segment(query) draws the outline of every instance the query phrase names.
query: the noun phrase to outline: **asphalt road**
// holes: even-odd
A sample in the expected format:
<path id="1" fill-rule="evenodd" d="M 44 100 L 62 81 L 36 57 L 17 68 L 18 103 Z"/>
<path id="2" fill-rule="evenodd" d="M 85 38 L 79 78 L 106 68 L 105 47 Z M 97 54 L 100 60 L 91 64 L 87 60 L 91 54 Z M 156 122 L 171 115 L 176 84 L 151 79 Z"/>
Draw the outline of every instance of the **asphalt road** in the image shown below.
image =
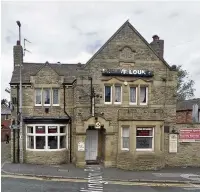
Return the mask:
<path id="1" fill-rule="evenodd" d="M 22 178 L 16 177 L 2 176 L 1 183 L 1 188 L 3 192 L 77 192 L 84 191 L 86 188 L 85 192 L 97 192 L 95 191 L 87 191 L 88 183 L 84 182 L 74 181 L 50 181 L 41 179 L 33 178 L 26 178 L 20 177 Z M 139 192 L 137 191 L 144 192 L 185 192 L 187 191 L 200 192 L 200 188 L 196 189 L 191 186 L 191 188 L 184 189 L 184 187 L 178 186 L 180 187 L 168 186 L 161 186 L 157 184 L 152 184 L 152 186 L 148 186 L 145 184 L 136 183 L 132 185 L 130 184 L 124 185 L 126 184 L 120 183 L 122 184 L 104 184 L 102 190 L 99 190 L 99 192 Z"/>

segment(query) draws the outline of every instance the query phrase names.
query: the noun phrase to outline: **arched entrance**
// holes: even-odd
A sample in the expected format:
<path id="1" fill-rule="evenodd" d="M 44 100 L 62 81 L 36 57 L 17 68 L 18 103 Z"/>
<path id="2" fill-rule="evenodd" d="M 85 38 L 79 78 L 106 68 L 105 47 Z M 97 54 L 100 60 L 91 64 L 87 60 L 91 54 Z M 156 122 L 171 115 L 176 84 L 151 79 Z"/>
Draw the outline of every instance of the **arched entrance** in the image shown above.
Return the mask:
<path id="1" fill-rule="evenodd" d="M 92 117 L 85 125 L 86 126 L 87 126 L 86 132 L 85 149 L 85 158 L 86 164 L 100 164 L 104 162 L 105 156 L 105 136 L 106 130 L 104 127 L 103 121 L 98 121 L 98 118 L 93 119 Z"/>

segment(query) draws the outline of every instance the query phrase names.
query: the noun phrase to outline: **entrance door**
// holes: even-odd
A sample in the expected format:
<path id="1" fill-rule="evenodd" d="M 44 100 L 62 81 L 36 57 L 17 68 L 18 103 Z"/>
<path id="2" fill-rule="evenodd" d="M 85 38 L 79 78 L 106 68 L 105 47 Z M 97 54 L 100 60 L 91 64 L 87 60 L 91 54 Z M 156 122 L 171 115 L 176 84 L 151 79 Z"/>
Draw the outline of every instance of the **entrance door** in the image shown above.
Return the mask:
<path id="1" fill-rule="evenodd" d="M 86 135 L 86 149 L 85 160 L 88 161 L 95 161 L 97 160 L 98 150 L 98 130 L 87 130 Z"/>

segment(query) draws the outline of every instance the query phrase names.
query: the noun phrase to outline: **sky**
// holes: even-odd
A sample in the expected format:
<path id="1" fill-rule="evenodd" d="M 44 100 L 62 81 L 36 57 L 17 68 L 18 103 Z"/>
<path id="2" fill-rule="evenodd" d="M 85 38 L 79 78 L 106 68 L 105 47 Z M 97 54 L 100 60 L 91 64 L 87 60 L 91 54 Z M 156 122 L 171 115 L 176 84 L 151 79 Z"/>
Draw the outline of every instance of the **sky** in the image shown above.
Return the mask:
<path id="1" fill-rule="evenodd" d="M 1 98 L 5 98 L 9 99 L 9 94 L 5 92 L 5 88 L 9 86 L 13 69 L 13 48 L 18 38 L 18 28 L 15 21 L 20 20 L 22 27 L 22 39 L 26 38 L 32 43 L 26 43 L 26 49 L 32 53 L 26 52 L 24 59 L 25 62 L 43 62 L 79 63 L 77 62 L 86 63 L 92 56 L 115 32 L 127 19 L 141 34 L 149 43 L 152 41 L 152 36 L 156 34 L 165 41 L 164 54 L 165 60 L 171 65 L 182 65 L 184 69 L 190 73 L 190 78 L 195 81 L 195 97 L 200 97 L 200 60 L 200 1 L 170 1 L 166 2 L 154 1 L 81 1 L 14 1 L 5 1 L 1 3 Z"/>

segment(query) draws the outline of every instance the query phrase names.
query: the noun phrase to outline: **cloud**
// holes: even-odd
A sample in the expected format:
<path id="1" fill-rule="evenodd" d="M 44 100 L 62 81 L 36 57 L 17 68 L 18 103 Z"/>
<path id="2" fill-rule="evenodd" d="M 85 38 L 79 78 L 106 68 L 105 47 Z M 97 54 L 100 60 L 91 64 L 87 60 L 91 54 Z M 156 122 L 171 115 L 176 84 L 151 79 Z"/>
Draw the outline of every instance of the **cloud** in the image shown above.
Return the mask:
<path id="1" fill-rule="evenodd" d="M 13 46 L 18 38 L 18 29 L 16 24 L 16 20 L 20 20 L 22 24 L 22 39 L 26 38 L 33 43 L 27 43 L 26 48 L 33 53 L 26 53 L 24 60 L 28 62 L 43 62 L 47 61 L 51 62 L 72 63 L 84 63 L 91 58 L 92 54 L 111 37 L 116 30 L 128 19 L 132 24 L 144 37 L 148 42 L 152 41 L 152 35 L 159 34 L 160 38 L 165 40 L 165 48 L 164 55 L 169 64 L 181 64 L 184 68 L 188 70 L 192 77 L 195 81 L 196 97 L 200 97 L 199 79 L 200 63 L 199 53 L 200 47 L 200 28 L 197 24 L 197 18 L 200 18 L 200 2 L 135 2 L 111 2 L 107 1 L 101 2 L 67 2 L 62 1 L 54 2 L 42 2 L 38 1 L 32 2 L 27 2 L 2 1 L 2 28 L 1 33 L 2 53 L 1 63 L 2 81 L 1 85 L 2 97 L 8 98 L 8 94 L 3 90 L 8 86 L 12 74 L 13 66 L 12 54 Z"/>

